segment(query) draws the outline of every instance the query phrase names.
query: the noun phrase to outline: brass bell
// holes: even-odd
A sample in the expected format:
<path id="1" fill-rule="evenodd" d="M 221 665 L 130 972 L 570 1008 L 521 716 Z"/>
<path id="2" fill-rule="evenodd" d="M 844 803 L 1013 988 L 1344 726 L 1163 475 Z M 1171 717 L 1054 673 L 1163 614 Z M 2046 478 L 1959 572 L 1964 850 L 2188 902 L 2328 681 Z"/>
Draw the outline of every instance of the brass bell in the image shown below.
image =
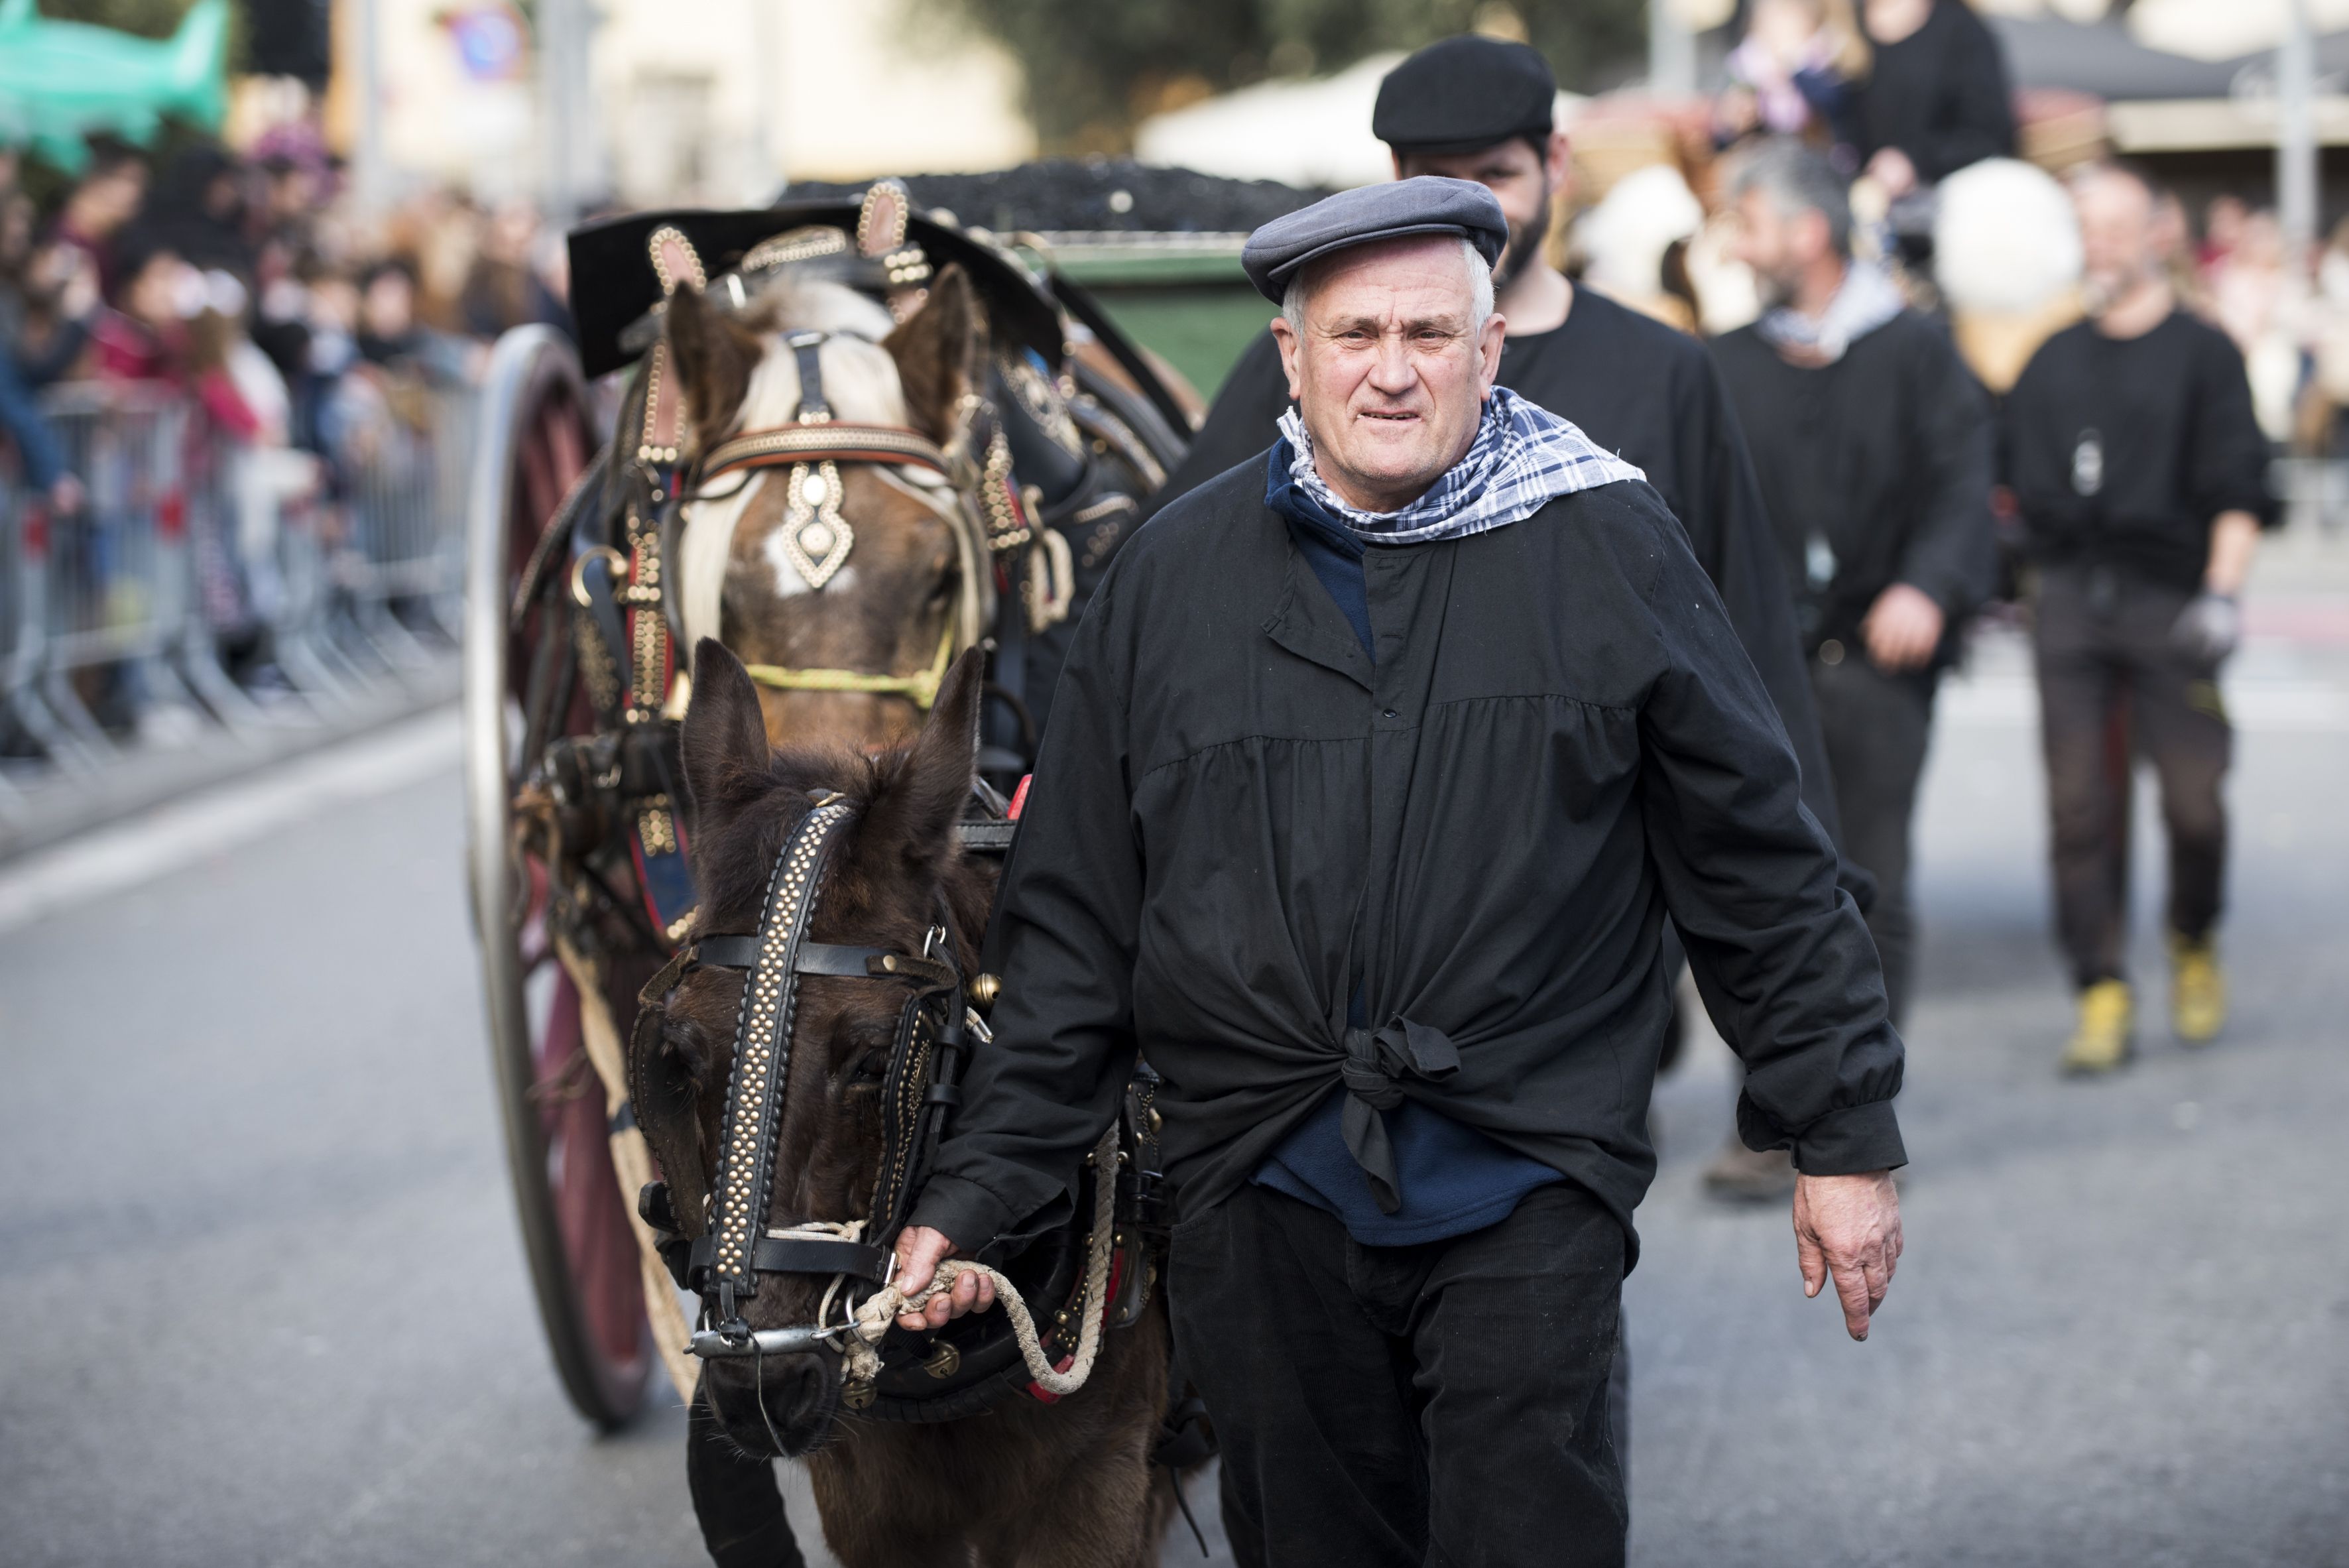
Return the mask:
<path id="1" fill-rule="evenodd" d="M 974 976 L 968 985 L 968 997 L 972 1004 L 982 1009 L 990 1009 L 1000 993 L 1000 977 L 993 974 L 982 972 Z"/>
<path id="2" fill-rule="evenodd" d="M 953 1377 L 959 1371 L 960 1358 L 958 1350 L 954 1345 L 940 1341 L 936 1344 L 922 1364 L 925 1371 L 935 1379 L 944 1380 Z"/>
<path id="3" fill-rule="evenodd" d="M 843 1385 L 842 1404 L 849 1409 L 861 1410 L 870 1408 L 875 1401 L 877 1391 L 874 1382 L 864 1380 L 849 1380 Z"/>

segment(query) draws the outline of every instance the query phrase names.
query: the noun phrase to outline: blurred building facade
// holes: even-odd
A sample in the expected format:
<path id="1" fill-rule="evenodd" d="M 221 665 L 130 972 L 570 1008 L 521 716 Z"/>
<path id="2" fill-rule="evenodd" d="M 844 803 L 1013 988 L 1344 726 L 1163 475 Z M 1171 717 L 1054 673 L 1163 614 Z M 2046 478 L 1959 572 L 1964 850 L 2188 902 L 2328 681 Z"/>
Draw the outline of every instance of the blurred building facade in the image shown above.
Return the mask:
<path id="1" fill-rule="evenodd" d="M 1034 155 L 1037 138 L 1019 105 L 1019 67 L 998 46 L 936 19 L 915 0 L 582 0 L 532 7 L 541 26 L 585 27 L 586 39 L 534 37 L 531 17 L 502 0 L 336 0 L 337 77 L 373 81 L 381 155 L 390 184 L 456 184 L 488 201 L 543 194 L 552 161 L 541 45 L 584 61 L 586 145 L 567 149 L 574 188 L 629 205 L 766 201 L 790 179 L 848 179 L 909 170 L 953 171 L 1003 167 Z M 361 137 L 359 105 L 337 116 L 347 145 Z M 371 30 L 377 60 L 370 73 L 362 55 Z"/>

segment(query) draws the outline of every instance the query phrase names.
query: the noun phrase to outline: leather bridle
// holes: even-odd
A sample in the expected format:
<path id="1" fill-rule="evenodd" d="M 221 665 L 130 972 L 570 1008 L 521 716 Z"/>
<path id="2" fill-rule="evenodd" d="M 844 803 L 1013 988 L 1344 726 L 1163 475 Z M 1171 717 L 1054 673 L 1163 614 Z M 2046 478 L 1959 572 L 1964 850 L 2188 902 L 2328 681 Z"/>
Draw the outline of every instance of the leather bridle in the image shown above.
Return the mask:
<path id="1" fill-rule="evenodd" d="M 941 894 L 939 916 L 920 955 L 885 948 L 815 943 L 807 937 L 833 853 L 856 812 L 845 796 L 820 790 L 778 854 L 755 935 L 703 935 L 688 942 L 643 991 L 630 1066 L 636 1075 L 656 1057 L 665 995 L 692 965 L 744 970 L 722 1130 L 703 1226 L 686 1260 L 683 1282 L 704 1300 L 703 1323 L 689 1349 L 708 1358 L 819 1348 L 847 1330 L 862 1286 L 885 1284 L 895 1266 L 890 1246 L 903 1220 L 916 1173 L 935 1145 L 946 1115 L 960 1100 L 959 1072 L 971 1030 L 985 1031 L 968 1006 L 950 913 Z M 864 1221 L 771 1229 L 768 1224 L 801 980 L 808 975 L 913 983 L 893 1040 L 884 1087 L 884 1155 L 869 1214 Z M 763 1275 L 833 1275 L 821 1319 L 839 1295 L 843 1308 L 840 1320 L 754 1333 L 741 1315 L 740 1303 L 757 1295 Z"/>
<path id="2" fill-rule="evenodd" d="M 939 475 L 957 493 L 955 511 L 920 498 L 946 516 L 958 536 L 985 526 L 973 515 L 967 488 L 978 478 L 969 462 L 958 463 L 929 438 L 908 428 L 835 420 L 823 391 L 820 350 L 830 334 L 795 330 L 783 339 L 795 355 L 801 394 L 794 424 L 739 433 L 713 446 L 697 465 L 686 502 L 712 499 L 711 488 L 732 476 L 746 485 L 765 469 L 787 469 L 788 511 L 781 526 L 786 552 L 810 588 L 820 589 L 847 559 L 854 532 L 838 510 L 842 493 L 841 463 L 921 469 Z M 745 665 L 753 683 L 776 690 L 863 694 L 906 698 L 920 711 L 928 712 L 957 649 L 958 622 L 976 617 L 949 614 L 930 666 L 908 676 L 823 667 L 799 668 L 761 664 Z M 978 552 L 962 549 L 966 595 L 973 592 L 972 573 L 984 570 Z"/>

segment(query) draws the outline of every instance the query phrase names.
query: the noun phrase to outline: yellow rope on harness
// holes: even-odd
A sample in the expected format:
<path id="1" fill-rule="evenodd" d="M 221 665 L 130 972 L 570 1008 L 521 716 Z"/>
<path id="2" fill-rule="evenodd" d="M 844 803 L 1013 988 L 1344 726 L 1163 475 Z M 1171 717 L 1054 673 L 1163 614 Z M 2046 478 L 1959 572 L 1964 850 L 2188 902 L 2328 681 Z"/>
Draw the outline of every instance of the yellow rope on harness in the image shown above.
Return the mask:
<path id="1" fill-rule="evenodd" d="M 925 712 L 932 707 L 952 659 L 955 627 L 951 619 L 943 632 L 936 656 L 928 668 L 912 676 L 876 675 L 833 668 L 795 669 L 760 664 L 746 665 L 746 672 L 756 684 L 778 690 L 853 693 L 905 696 Z"/>

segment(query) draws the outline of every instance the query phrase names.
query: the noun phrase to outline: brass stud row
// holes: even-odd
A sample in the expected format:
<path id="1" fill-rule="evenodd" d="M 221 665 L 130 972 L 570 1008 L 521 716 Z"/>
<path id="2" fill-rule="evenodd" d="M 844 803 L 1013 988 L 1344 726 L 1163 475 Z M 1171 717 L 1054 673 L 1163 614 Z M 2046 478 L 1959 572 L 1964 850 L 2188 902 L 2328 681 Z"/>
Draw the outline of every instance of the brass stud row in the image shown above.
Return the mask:
<path id="1" fill-rule="evenodd" d="M 768 1126 L 769 1084 L 776 1058 L 775 1035 L 778 1017 L 788 1020 L 792 988 L 785 960 L 808 912 L 798 907 L 830 828 L 849 808 L 828 801 L 812 813 L 782 865 L 768 900 L 769 913 L 784 911 L 781 927 L 768 933 L 746 996 L 746 1014 L 740 1032 L 747 1043 L 737 1068 L 737 1086 L 729 1112 L 734 1125 L 717 1187 L 723 1192 L 716 1261 L 719 1273 L 745 1274 L 760 1218 L 750 1212 Z"/>

